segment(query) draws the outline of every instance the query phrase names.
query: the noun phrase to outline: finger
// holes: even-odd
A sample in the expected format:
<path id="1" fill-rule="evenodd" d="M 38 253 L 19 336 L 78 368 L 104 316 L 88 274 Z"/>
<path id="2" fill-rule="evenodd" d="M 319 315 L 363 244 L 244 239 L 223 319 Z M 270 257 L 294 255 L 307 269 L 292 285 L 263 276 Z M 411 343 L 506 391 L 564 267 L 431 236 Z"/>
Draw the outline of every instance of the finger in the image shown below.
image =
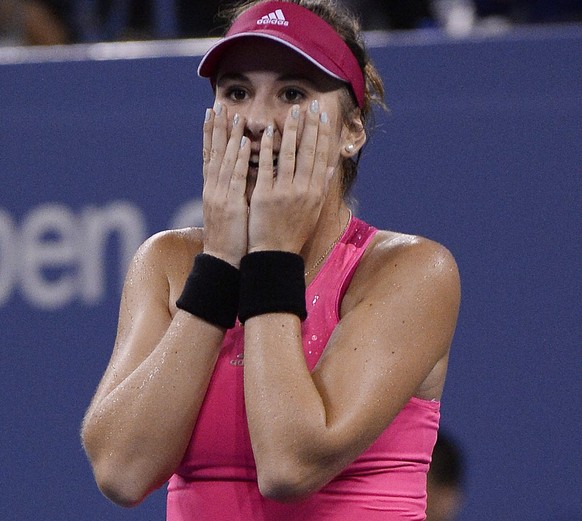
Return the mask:
<path id="1" fill-rule="evenodd" d="M 226 148 L 221 164 L 218 179 L 218 185 L 228 191 L 228 189 L 233 173 L 239 152 L 241 140 L 243 133 L 244 125 L 239 114 L 235 114 L 232 119 L 232 126 L 229 139 L 227 143 Z"/>
<path id="2" fill-rule="evenodd" d="M 325 189 L 328 183 L 329 167 L 330 142 L 331 136 L 331 126 L 327 112 L 321 112 L 319 120 L 318 133 L 313 168 L 313 172 L 311 178 L 311 186 L 318 190 Z"/>
<path id="3" fill-rule="evenodd" d="M 214 107 L 214 114 L 211 138 L 209 166 L 208 173 L 215 176 L 218 176 L 227 144 L 227 109 L 217 102 Z M 218 178 L 216 178 L 216 182 L 218 182 Z"/>
<path id="4" fill-rule="evenodd" d="M 267 190 L 273 187 L 273 141 L 274 129 L 272 124 L 269 124 L 263 133 L 261 141 L 261 146 L 259 156 L 259 165 L 256 186 L 255 190 Z"/>
<path id="5" fill-rule="evenodd" d="M 297 152 L 295 175 L 295 182 L 309 183 L 312 174 L 315 158 L 320 115 L 319 102 L 316 100 L 312 100 L 306 114 L 303 131 Z"/>
<path id="6" fill-rule="evenodd" d="M 299 105 L 295 105 L 290 109 L 285 122 L 278 159 L 277 168 L 277 183 L 292 183 L 295 171 L 297 144 L 297 137 L 299 124 L 300 110 Z"/>
<path id="7" fill-rule="evenodd" d="M 239 149 L 237 159 L 235 163 L 228 191 L 236 196 L 244 196 L 246 191 L 247 179 L 251 149 L 250 145 L 250 141 L 247 137 L 242 136 L 239 142 Z"/>
<path id="8" fill-rule="evenodd" d="M 203 178 L 206 183 L 207 177 L 207 173 L 211 155 L 212 137 L 213 126 L 214 112 L 211 108 L 207 108 L 205 114 L 203 129 Z"/>

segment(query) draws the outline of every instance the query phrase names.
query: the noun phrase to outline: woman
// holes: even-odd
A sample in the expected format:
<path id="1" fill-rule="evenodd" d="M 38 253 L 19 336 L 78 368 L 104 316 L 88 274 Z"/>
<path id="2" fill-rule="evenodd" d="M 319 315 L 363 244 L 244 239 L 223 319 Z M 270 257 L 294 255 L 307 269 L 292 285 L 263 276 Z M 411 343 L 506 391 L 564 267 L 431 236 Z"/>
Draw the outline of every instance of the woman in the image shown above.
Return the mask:
<path id="1" fill-rule="evenodd" d="M 100 488 L 112 500 L 125 506 L 137 504 L 151 491 L 168 480 L 168 520 L 379 520 L 424 519 L 427 470 L 438 427 L 439 405 L 459 303 L 459 279 L 454 260 L 445 248 L 426 239 L 378 230 L 354 217 L 344 200 L 355 175 L 356 160 L 366 140 L 365 126 L 374 96 L 382 97 L 382 84 L 367 57 L 355 21 L 328 0 L 253 1 L 237 9 L 228 35 L 205 55 L 198 73 L 210 78 L 215 94 L 215 106 L 206 112 L 203 143 L 204 227 L 160 233 L 143 244 L 130 267 L 122 298 L 118 333 L 112 359 L 86 415 L 82 436 Z"/>

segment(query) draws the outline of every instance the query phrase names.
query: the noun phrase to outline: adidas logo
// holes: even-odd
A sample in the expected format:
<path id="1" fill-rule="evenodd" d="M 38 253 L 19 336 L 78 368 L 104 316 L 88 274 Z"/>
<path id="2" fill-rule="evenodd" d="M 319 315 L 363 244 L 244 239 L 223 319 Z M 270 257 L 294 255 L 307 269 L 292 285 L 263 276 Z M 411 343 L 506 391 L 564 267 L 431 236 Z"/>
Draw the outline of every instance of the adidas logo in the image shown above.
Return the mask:
<path id="1" fill-rule="evenodd" d="M 288 26 L 289 22 L 286 20 L 284 15 L 281 9 L 277 9 L 277 10 L 268 14 L 256 21 L 257 25 L 269 25 Z"/>

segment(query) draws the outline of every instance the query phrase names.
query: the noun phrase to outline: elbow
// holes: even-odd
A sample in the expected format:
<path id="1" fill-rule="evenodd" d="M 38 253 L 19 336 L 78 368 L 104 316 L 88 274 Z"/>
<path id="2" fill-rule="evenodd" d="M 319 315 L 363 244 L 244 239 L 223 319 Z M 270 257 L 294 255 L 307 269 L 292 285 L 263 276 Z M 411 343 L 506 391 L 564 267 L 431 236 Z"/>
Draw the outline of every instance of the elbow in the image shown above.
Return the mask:
<path id="1" fill-rule="evenodd" d="M 317 490 L 321 485 L 313 481 L 313 476 L 296 468 L 280 464 L 272 466 L 268 469 L 261 469 L 257 468 L 257 473 L 258 487 L 261 494 L 265 498 L 284 503 L 288 503 L 302 500 Z"/>
<path id="2" fill-rule="evenodd" d="M 151 486 L 138 476 L 131 473 L 126 470 L 120 470 L 122 466 L 108 462 L 103 463 L 94 463 L 93 467 L 95 480 L 99 489 L 104 496 L 114 503 L 122 507 L 131 508 L 140 504 L 151 491 L 154 487 Z"/>
<path id="3" fill-rule="evenodd" d="M 351 460 L 337 451 L 330 451 L 329 446 L 327 451 L 300 453 L 284 453 L 278 452 L 274 458 L 272 453 L 270 457 L 255 457 L 258 486 L 261 495 L 266 498 L 283 503 L 289 503 L 303 500 L 318 491 L 340 473 Z"/>
<path id="4" fill-rule="evenodd" d="M 93 470 L 94 477 L 97 485 L 102 494 L 115 504 L 127 508 L 138 506 L 155 487 L 144 477 L 144 473 L 139 471 L 137 467 L 117 458 L 111 453 L 105 454 L 99 446 L 91 443 L 83 436 L 83 445 Z"/>
<path id="5" fill-rule="evenodd" d="M 301 484 L 289 480 L 277 479 L 270 479 L 272 480 L 261 479 L 258 484 L 259 490 L 262 496 L 268 499 L 283 503 L 290 503 L 301 500 L 309 495 L 309 491 L 305 490 Z"/>
<path id="6" fill-rule="evenodd" d="M 126 508 L 131 508 L 140 504 L 146 496 L 147 494 L 134 485 L 127 483 L 120 483 L 120 481 L 114 477 L 98 477 L 96 473 L 96 481 L 99 489 L 105 497 L 117 505 Z"/>

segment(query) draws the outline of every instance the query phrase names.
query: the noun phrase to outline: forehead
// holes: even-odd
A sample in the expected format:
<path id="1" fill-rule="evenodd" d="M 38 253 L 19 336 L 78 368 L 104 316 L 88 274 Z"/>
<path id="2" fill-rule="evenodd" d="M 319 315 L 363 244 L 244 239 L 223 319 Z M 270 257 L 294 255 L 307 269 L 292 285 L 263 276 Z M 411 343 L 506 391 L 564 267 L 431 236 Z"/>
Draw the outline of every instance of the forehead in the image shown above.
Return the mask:
<path id="1" fill-rule="evenodd" d="M 323 91 L 337 90 L 342 87 L 344 83 L 330 76 L 296 52 L 280 43 L 264 38 L 249 37 L 239 39 L 231 44 L 222 57 L 217 72 L 217 81 L 223 75 L 247 74 L 254 72 L 273 72 L 276 76 L 289 77 L 302 77 L 310 81 Z"/>

